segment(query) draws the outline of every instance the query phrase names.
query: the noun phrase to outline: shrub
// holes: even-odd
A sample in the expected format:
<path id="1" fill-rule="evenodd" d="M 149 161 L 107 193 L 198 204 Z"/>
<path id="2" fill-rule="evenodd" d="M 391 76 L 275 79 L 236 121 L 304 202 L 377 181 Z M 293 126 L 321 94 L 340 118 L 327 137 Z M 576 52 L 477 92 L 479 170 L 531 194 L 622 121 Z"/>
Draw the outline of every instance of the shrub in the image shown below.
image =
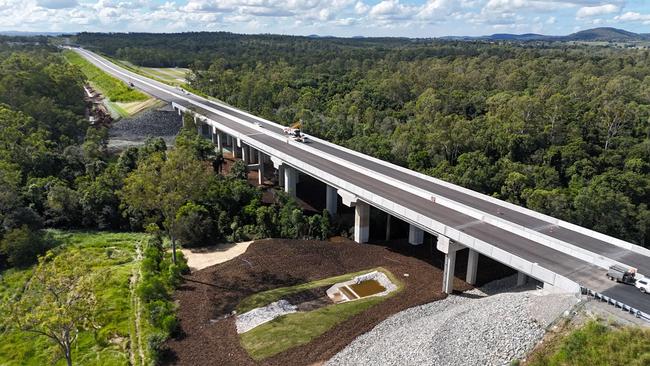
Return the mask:
<path id="1" fill-rule="evenodd" d="M 168 292 L 165 285 L 159 277 L 151 276 L 145 276 L 142 281 L 138 287 L 137 292 L 138 296 L 146 303 L 148 303 L 152 301 L 168 299 L 169 297 Z"/>
<path id="2" fill-rule="evenodd" d="M 52 242 L 45 237 L 39 231 L 30 231 L 26 224 L 21 227 L 13 229 L 6 233 L 0 244 L 0 253 L 6 256 L 8 264 L 12 266 L 24 268 L 36 263 L 38 256 L 44 254 L 48 249 L 52 247 Z"/>
<path id="3" fill-rule="evenodd" d="M 168 336 L 164 333 L 160 332 L 155 332 L 148 335 L 147 340 L 147 344 L 153 359 L 154 363 L 157 364 L 161 357 L 161 355 L 165 349 L 165 345 L 164 344 Z"/>

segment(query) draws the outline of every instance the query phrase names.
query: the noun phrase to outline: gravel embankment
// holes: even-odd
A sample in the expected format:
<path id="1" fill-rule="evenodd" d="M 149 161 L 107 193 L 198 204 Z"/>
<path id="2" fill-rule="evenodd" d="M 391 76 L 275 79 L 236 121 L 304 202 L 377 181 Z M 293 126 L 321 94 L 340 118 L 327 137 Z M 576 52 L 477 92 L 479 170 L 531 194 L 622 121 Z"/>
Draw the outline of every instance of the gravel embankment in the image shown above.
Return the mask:
<path id="1" fill-rule="evenodd" d="M 359 337 L 343 350 L 328 361 L 328 365 L 507 365 L 514 359 L 522 359 L 544 335 L 546 327 L 579 301 L 575 296 L 563 294 L 545 294 L 541 291 L 528 288 L 512 288 L 516 278 L 511 277 L 459 295 L 453 295 L 443 300 L 408 309 L 392 316 L 367 333 Z M 517 292 L 503 292 L 509 288 Z"/>
<path id="2" fill-rule="evenodd" d="M 179 115 L 169 108 L 147 110 L 129 118 L 125 118 L 113 123 L 109 131 L 109 148 L 116 149 L 122 149 L 131 146 L 141 145 L 148 137 L 163 137 L 168 145 L 172 145 L 175 137 L 182 127 L 182 121 Z"/>

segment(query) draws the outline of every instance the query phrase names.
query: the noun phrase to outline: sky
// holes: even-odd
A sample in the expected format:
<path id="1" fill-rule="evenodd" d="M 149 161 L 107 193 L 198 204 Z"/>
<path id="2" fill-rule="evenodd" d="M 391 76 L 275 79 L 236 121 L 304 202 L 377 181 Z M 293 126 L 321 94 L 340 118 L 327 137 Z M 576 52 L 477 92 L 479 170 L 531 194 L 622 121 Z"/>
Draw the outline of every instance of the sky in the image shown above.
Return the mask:
<path id="1" fill-rule="evenodd" d="M 604 26 L 615 27 L 641 33 L 650 33 L 650 0 L 572 0 L 568 1 L 548 0 L 295 0 L 104 0 L 93 2 L 82 0 L 0 0 L 0 31 L 75 32 L 83 31 L 106 32 L 171 32 L 194 31 L 228 31 L 238 33 L 268 33 L 301 35 L 370 36 L 436 37 L 450 35 L 486 35 L 496 33 L 539 33 L 551 35 L 566 35 L 579 30 Z"/>

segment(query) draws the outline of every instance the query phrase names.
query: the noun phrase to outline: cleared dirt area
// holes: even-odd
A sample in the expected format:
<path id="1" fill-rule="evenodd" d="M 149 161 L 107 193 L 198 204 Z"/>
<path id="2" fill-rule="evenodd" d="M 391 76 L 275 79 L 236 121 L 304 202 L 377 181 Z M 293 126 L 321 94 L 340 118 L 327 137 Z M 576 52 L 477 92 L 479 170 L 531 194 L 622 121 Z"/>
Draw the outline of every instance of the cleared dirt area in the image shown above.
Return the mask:
<path id="1" fill-rule="evenodd" d="M 409 251 L 409 246 L 386 247 L 378 245 L 360 245 L 350 241 L 328 242 L 271 239 L 254 242 L 245 253 L 229 261 L 192 273 L 174 296 L 179 304 L 180 334 L 166 343 L 170 348 L 164 363 L 184 365 L 309 365 L 325 361 L 342 349 L 358 336 L 368 331 L 390 315 L 411 307 L 446 297 L 441 293 L 442 271 L 426 261 L 408 254 L 401 254 L 402 250 Z M 308 344 L 291 349 L 258 363 L 252 360 L 240 345 L 233 316 L 229 316 L 242 299 L 255 293 L 275 288 L 295 285 L 315 280 L 372 268 L 382 266 L 404 281 L 405 287 L 401 293 L 339 324 Z M 465 290 L 471 287 L 457 278 L 454 285 L 456 290 Z"/>
<path id="2" fill-rule="evenodd" d="M 189 268 L 193 271 L 197 271 L 218 264 L 228 261 L 244 253 L 252 242 L 248 241 L 246 242 L 224 244 L 212 247 L 198 248 L 182 249 L 183 254 L 187 260 Z"/>

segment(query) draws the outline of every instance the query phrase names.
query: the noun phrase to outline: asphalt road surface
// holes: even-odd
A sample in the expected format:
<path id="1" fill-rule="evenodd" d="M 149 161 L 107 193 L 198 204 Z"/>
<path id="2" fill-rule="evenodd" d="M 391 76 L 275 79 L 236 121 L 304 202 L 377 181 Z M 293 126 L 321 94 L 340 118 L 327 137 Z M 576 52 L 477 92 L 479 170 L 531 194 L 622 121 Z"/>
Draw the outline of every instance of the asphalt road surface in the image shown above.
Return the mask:
<path id="1" fill-rule="evenodd" d="M 270 135 L 274 133 L 284 135 L 281 128 L 204 98 L 142 76 L 115 65 L 95 54 L 81 49 L 75 49 L 85 58 L 106 72 L 161 100 L 178 103 L 246 135 L 257 142 L 266 145 L 298 158 L 302 161 L 392 201 L 400 203 L 423 215 L 451 227 L 457 228 L 470 235 L 568 278 L 584 286 L 609 296 L 628 305 L 650 314 L 650 295 L 645 295 L 632 286 L 610 282 L 605 275 L 605 270 L 564 253 L 473 218 L 443 206 L 437 205 L 418 196 L 344 166 L 281 141 Z M 499 217 L 503 220 L 518 224 L 618 261 L 637 267 L 640 273 L 650 274 L 650 258 L 571 230 L 549 225 L 546 221 L 497 205 L 493 203 L 403 172 L 332 146 L 315 141 L 310 146 L 327 154 L 341 158 L 381 174 L 476 209 Z M 217 114 L 194 103 L 202 104 L 248 122 L 250 126 Z M 261 133 L 252 127 L 253 123 L 260 123 L 269 134 Z"/>

